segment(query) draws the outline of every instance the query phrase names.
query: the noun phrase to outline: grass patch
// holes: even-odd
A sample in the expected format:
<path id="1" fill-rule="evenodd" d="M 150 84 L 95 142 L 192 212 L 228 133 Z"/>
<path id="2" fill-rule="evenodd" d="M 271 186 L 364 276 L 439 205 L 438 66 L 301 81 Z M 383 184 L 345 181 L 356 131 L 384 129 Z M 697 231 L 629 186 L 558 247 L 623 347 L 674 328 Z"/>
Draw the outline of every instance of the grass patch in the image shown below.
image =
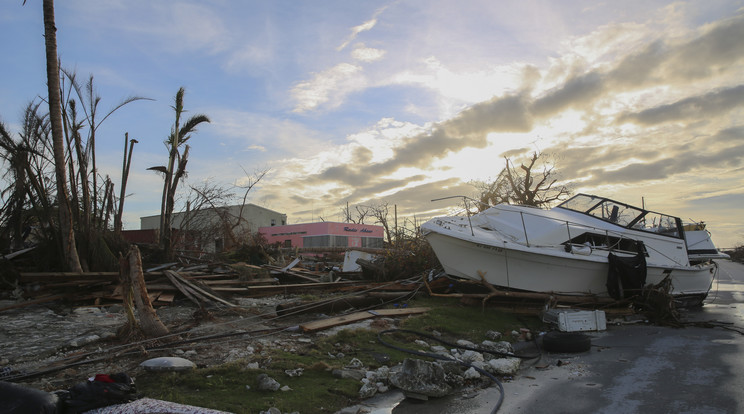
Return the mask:
<path id="1" fill-rule="evenodd" d="M 160 373 L 146 372 L 136 378 L 138 390 L 148 397 L 238 413 L 257 413 L 273 406 L 284 412 L 298 411 L 304 414 L 331 413 L 358 402 L 358 393 L 361 383 L 350 379 L 339 379 L 332 376 L 331 369 L 342 368 L 356 357 L 372 370 L 384 365 L 392 367 L 412 355 L 382 345 L 377 339 L 377 331 L 361 329 L 354 330 L 346 329 L 328 337 L 316 336 L 314 342 L 292 354 L 275 348 L 264 355 L 255 357 L 265 369 L 246 369 L 247 360 L 183 373 Z M 413 316 L 399 322 L 401 328 L 430 334 L 435 330 L 442 333 L 442 339 L 452 342 L 458 339 L 465 339 L 478 343 L 485 339 L 488 330 L 496 330 L 505 334 L 523 327 L 537 327 L 541 322 L 535 317 L 516 316 L 486 307 L 462 305 L 458 300 L 445 298 L 425 298 L 409 301 L 408 306 L 426 306 L 432 309 L 425 314 Z M 262 373 L 267 374 L 293 390 L 270 392 L 257 390 L 257 376 Z M 385 340 L 407 348 L 418 349 L 411 335 L 392 335 Z M 305 372 L 299 377 L 290 377 L 283 371 L 303 367 Z"/>
<path id="2" fill-rule="evenodd" d="M 238 362 L 217 367 L 177 373 L 155 372 L 146 372 L 136 378 L 138 390 L 148 397 L 242 414 L 258 413 L 274 406 L 284 412 L 299 411 L 303 413 L 331 413 L 351 404 L 357 397 L 359 385 L 356 381 L 337 379 L 323 369 L 306 369 L 301 377 L 288 377 L 283 370 L 272 367 L 265 370 L 245 370 Z M 256 377 L 263 372 L 292 389 L 286 392 L 258 391 Z"/>

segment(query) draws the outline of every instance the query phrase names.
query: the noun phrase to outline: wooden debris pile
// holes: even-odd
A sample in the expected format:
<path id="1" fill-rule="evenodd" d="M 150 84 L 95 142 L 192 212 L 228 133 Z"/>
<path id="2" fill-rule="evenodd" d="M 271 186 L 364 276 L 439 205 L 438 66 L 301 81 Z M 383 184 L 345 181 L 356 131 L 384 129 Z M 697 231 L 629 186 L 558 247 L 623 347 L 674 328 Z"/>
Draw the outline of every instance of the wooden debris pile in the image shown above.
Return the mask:
<path id="1" fill-rule="evenodd" d="M 335 290 L 368 284 L 364 281 L 348 281 L 332 272 L 314 271 L 299 267 L 299 258 L 282 267 L 273 265 L 256 266 L 244 263 L 226 265 L 222 263 L 204 263 L 185 267 L 178 263 L 169 263 L 146 269 L 144 275 L 148 295 L 153 305 L 162 306 L 171 304 L 178 298 L 184 298 L 200 306 L 234 306 L 227 296 L 256 297 L 303 292 L 314 290 Z M 26 272 L 20 274 L 18 281 L 23 301 L 4 307 L 0 307 L 0 311 L 63 299 L 71 301 L 103 305 L 121 303 L 123 296 L 119 272 L 87 272 L 83 273 L 63 272 Z"/>

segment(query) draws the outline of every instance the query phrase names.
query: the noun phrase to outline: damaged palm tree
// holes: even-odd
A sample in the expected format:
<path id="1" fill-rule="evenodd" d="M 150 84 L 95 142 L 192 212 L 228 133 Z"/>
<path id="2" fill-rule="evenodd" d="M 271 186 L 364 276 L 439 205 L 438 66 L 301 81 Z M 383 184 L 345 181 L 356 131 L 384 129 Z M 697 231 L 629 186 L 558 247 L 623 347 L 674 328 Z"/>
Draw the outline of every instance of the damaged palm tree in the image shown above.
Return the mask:
<path id="1" fill-rule="evenodd" d="M 120 332 L 121 336 L 128 336 L 140 330 L 146 337 L 157 338 L 170 334 L 167 327 L 162 323 L 153 307 L 146 288 L 139 249 L 133 245 L 128 252 L 126 257 L 120 257 L 120 279 L 123 291 L 123 300 L 128 320 L 127 325 Z"/>
<path id="2" fill-rule="evenodd" d="M 180 147 L 188 141 L 198 125 L 204 122 L 211 122 L 206 115 L 200 114 L 194 115 L 181 126 L 181 116 L 185 111 L 183 107 L 184 87 L 177 91 L 173 108 L 176 116 L 174 127 L 165 143 L 169 153 L 168 165 L 148 168 L 164 173 L 164 184 L 161 205 L 161 210 L 159 230 L 159 244 L 167 258 L 171 258 L 173 245 L 171 238 L 171 219 L 174 208 L 175 195 L 178 183 L 185 175 L 185 169 L 188 159 L 188 144 L 183 153 L 179 152 Z"/>

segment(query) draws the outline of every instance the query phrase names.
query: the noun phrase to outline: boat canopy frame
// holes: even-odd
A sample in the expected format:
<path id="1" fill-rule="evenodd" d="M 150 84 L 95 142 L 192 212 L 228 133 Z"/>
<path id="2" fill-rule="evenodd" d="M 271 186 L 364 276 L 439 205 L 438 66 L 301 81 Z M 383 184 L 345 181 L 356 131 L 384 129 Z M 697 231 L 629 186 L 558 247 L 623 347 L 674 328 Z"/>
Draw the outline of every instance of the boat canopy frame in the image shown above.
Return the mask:
<path id="1" fill-rule="evenodd" d="M 621 227 L 675 238 L 684 239 L 684 229 L 681 218 L 633 206 L 604 197 L 580 193 L 565 201 L 556 207 L 581 213 Z"/>

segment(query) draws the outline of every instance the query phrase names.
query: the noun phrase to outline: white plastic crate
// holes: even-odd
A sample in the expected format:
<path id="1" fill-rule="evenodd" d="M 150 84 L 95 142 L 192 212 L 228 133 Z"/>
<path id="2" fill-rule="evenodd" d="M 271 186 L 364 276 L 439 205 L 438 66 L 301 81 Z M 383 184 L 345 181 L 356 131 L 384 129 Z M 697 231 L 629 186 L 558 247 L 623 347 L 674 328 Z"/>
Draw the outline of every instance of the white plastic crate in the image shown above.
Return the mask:
<path id="1" fill-rule="evenodd" d="M 543 315 L 543 321 L 547 323 L 552 323 L 558 326 L 559 330 L 565 332 L 588 331 L 597 331 L 606 330 L 606 321 L 605 312 L 600 310 L 590 311 L 584 311 L 568 309 L 552 309 L 547 311 Z"/>

